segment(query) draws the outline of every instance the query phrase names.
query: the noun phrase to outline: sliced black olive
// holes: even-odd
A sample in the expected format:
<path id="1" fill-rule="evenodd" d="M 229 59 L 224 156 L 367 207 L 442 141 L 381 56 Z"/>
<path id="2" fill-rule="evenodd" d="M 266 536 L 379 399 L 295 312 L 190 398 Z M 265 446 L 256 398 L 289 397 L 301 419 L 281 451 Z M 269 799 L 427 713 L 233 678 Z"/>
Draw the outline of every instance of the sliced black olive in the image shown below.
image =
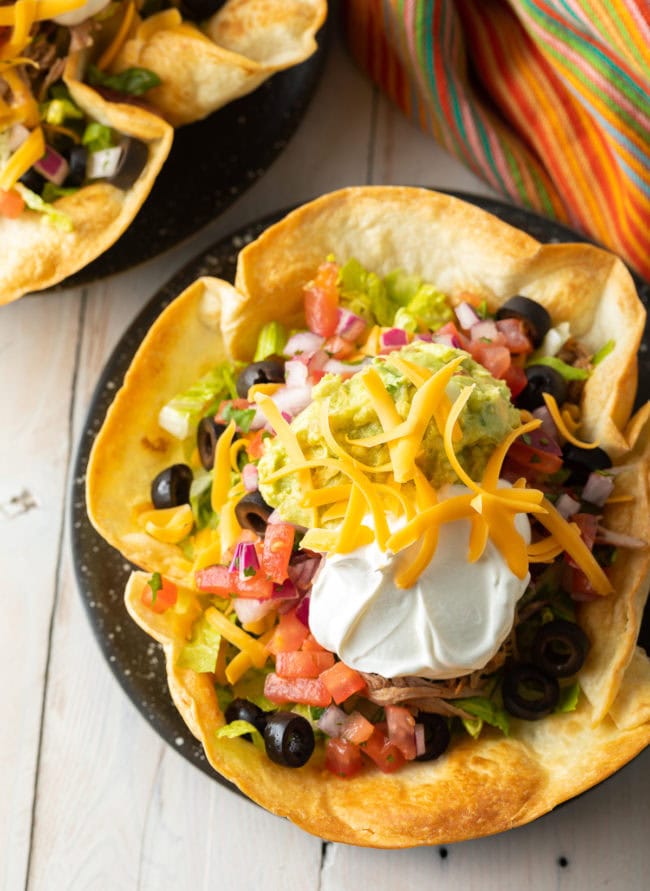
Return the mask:
<path id="1" fill-rule="evenodd" d="M 19 181 L 29 190 L 39 195 L 42 193 L 46 181 L 44 177 L 33 168 L 29 168 L 20 178 Z"/>
<path id="2" fill-rule="evenodd" d="M 149 152 L 147 145 L 143 142 L 132 137 L 127 137 L 119 144 L 122 150 L 118 166 L 112 176 L 105 178 L 107 182 L 119 189 L 126 190 L 131 187 L 141 174 L 148 160 Z"/>
<path id="3" fill-rule="evenodd" d="M 422 754 L 417 756 L 415 760 L 420 761 L 426 761 L 436 759 L 445 752 L 449 745 L 450 739 L 450 734 L 448 722 L 443 716 L 438 714 L 420 713 L 416 722 L 423 724 L 424 728 L 425 744 L 425 750 Z"/>
<path id="4" fill-rule="evenodd" d="M 514 318 L 521 319 L 524 323 L 528 334 L 535 346 L 539 347 L 551 326 L 551 318 L 546 309 L 539 303 L 527 297 L 518 295 L 511 298 L 497 310 L 496 315 L 497 320 L 508 318 Z"/>
<path id="5" fill-rule="evenodd" d="M 236 516 L 239 523 L 242 528 L 251 530 L 259 535 L 263 535 L 266 529 L 268 518 L 274 510 L 264 500 L 258 490 L 248 493 L 236 504 L 235 509 Z"/>
<path id="6" fill-rule="evenodd" d="M 553 620 L 541 626 L 534 639 L 531 654 L 533 662 L 550 677 L 559 678 L 570 677 L 578 672 L 584 663 L 589 647 L 589 641 L 585 633 L 576 623 L 564 620 Z"/>
<path id="7" fill-rule="evenodd" d="M 88 151 L 84 145 L 75 145 L 70 150 L 68 156 L 69 170 L 64 185 L 67 187 L 80 187 L 83 183 L 86 177 L 86 169 L 88 157 Z"/>
<path id="8" fill-rule="evenodd" d="M 193 479 L 192 469 L 188 466 L 180 463 L 167 467 L 156 476 L 151 485 L 151 500 L 156 508 L 161 509 L 175 507 L 189 502 L 190 487 Z"/>
<path id="9" fill-rule="evenodd" d="M 567 382 L 557 370 L 542 364 L 532 364 L 525 369 L 527 384 L 515 400 L 518 407 L 530 411 L 544 405 L 543 393 L 548 393 L 555 398 L 559 406 L 565 401 L 567 392 Z"/>
<path id="10" fill-rule="evenodd" d="M 201 463 L 207 471 L 213 468 L 215 451 L 218 440 L 225 430 L 227 425 L 217 422 L 212 416 L 208 416 L 201 419 L 197 429 L 197 446 Z"/>
<path id="11" fill-rule="evenodd" d="M 267 717 L 267 713 L 254 703 L 243 698 L 236 698 L 227 707 L 225 713 L 225 719 L 228 724 L 238 720 L 246 721 L 254 726 L 263 734 L 266 725 Z"/>
<path id="12" fill-rule="evenodd" d="M 213 15 L 225 4 L 226 0 L 182 0 L 180 6 L 180 10 L 184 18 L 193 21 L 200 21 L 208 18 Z"/>
<path id="13" fill-rule="evenodd" d="M 281 765 L 289 767 L 300 767 L 307 763 L 313 752 L 315 745 L 315 739 L 313 730 L 309 722 L 304 718 L 291 712 L 277 712 L 267 717 L 264 733 L 265 746 L 268 757 L 273 761 Z"/>
<path id="14" fill-rule="evenodd" d="M 598 447 L 586 449 L 567 443 L 562 448 L 563 462 L 565 467 L 571 471 L 570 476 L 566 482 L 570 485 L 584 485 L 592 472 L 609 469 L 613 465 L 606 451 Z"/>
<path id="15" fill-rule="evenodd" d="M 505 671 L 502 687 L 503 704 L 507 711 L 514 716 L 527 720 L 538 720 L 552 713 L 557 704 L 559 697 L 559 686 L 557 680 L 548 676 L 533 664 L 513 664 Z"/>
<path id="16" fill-rule="evenodd" d="M 242 398 L 246 398 L 250 387 L 256 384 L 277 383 L 283 383 L 285 379 L 284 362 L 282 359 L 271 357 L 259 362 L 255 362 L 250 364 L 240 372 L 236 384 L 237 393 Z"/>

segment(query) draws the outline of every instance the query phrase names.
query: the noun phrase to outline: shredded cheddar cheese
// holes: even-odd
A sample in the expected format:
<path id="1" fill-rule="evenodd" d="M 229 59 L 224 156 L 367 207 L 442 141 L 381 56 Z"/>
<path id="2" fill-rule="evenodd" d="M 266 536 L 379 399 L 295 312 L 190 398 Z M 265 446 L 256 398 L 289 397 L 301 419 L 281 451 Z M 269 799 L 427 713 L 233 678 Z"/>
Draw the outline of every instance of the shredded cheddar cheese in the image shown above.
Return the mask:
<path id="1" fill-rule="evenodd" d="M 543 396 L 545 403 L 554 422 L 560 434 L 568 441 L 579 448 L 588 449 L 593 449 L 599 447 L 599 441 L 589 443 L 580 440 L 574 435 L 577 425 L 571 431 L 568 427 L 565 416 L 561 413 L 558 405 L 554 397 L 549 393 L 544 392 Z"/>

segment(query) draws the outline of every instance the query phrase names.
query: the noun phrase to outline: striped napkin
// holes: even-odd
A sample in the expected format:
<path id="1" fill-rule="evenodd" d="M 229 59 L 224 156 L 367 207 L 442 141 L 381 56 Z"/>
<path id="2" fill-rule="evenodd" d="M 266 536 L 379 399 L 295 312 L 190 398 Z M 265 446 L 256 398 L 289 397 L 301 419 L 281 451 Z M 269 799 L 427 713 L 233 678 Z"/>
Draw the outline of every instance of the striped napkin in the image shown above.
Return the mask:
<path id="1" fill-rule="evenodd" d="M 571 225 L 621 255 L 638 272 L 650 279 L 650 0 L 348 0 L 344 5 L 349 46 L 358 62 L 402 110 L 487 183 L 516 202 Z"/>

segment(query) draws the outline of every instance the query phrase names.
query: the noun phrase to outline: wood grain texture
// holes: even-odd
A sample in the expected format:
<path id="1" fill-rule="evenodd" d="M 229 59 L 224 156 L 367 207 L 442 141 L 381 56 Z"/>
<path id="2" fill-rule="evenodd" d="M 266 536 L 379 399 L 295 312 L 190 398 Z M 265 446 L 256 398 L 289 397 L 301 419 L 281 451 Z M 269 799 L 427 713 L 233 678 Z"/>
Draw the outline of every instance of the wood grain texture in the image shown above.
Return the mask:
<path id="1" fill-rule="evenodd" d="M 118 687 L 95 641 L 76 589 L 68 531 L 67 482 L 96 380 L 115 343 L 144 303 L 184 262 L 219 238 L 255 218 L 342 185 L 372 183 L 426 184 L 492 194 L 485 186 L 432 143 L 375 91 L 335 40 L 320 87 L 297 133 L 267 174 L 227 212 L 187 242 L 142 267 L 84 289 L 22 300 L 0 312 L 0 521 L 0 564 L 3 570 L 0 695 L 0 888 L 4 891 L 58 891 L 100 889 L 171 891 L 218 888 L 284 891 L 288 884 L 315 891 L 344 891 L 362 886 L 378 891 L 423 887 L 469 891 L 515 891 L 521 888 L 584 891 L 609 888 L 639 891 L 647 887 L 650 757 L 648 751 L 604 785 L 532 825 L 498 837 L 451 846 L 392 852 L 325 844 L 244 800 L 196 770 L 159 738 Z"/>

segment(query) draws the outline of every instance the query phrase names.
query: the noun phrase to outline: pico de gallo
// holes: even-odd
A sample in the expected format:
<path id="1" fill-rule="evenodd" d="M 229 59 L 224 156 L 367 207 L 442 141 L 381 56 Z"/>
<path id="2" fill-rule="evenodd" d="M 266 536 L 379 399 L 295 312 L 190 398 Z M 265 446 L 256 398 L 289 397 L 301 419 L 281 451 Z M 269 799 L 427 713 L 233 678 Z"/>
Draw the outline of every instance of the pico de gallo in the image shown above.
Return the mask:
<path id="1" fill-rule="evenodd" d="M 577 678 L 591 644 L 576 618 L 576 603 L 608 595 L 607 569 L 617 558 L 619 548 L 645 547 L 645 542 L 607 530 L 601 516 L 615 489 L 617 473 L 603 448 L 579 439 L 581 391 L 593 368 L 614 348 L 608 342 L 594 355 L 571 336 L 567 324 L 554 326 L 543 306 L 518 294 L 494 313 L 469 291 L 455 306 L 436 287 L 400 270 L 381 278 L 351 259 L 341 265 L 330 257 L 304 289 L 306 331 L 291 332 L 276 322 L 263 327 L 252 364 L 223 363 L 167 404 L 160 413 L 159 424 L 185 444 L 188 462 L 167 467 L 151 482 L 151 508 L 141 511 L 141 527 L 158 539 L 177 543 L 194 566 L 194 585 L 204 607 L 180 655 L 179 666 L 212 675 L 225 722 L 218 736 L 244 736 L 277 763 L 299 768 L 319 751 L 328 770 L 349 779 L 371 764 L 390 774 L 408 762 L 437 759 L 461 732 L 476 737 L 488 726 L 508 735 L 512 719 L 539 720 L 554 712 L 574 710 L 581 692 Z M 418 342 L 441 344 L 471 357 L 505 385 L 527 431 L 511 439 L 500 474 L 516 487 L 536 487 L 556 521 L 571 527 L 573 544 L 567 548 L 544 537 L 543 516 L 531 512 L 532 541 L 528 547 L 529 583 L 517 604 L 513 628 L 493 658 L 481 668 L 454 678 L 388 677 L 352 668 L 318 642 L 310 627 L 310 591 L 327 556 L 310 546 L 310 529 L 288 520 L 262 498 L 258 465 L 283 422 L 289 425 L 310 403 L 312 388 L 333 374 L 343 382 L 363 370 L 374 357 L 386 357 Z M 142 596 L 146 607 L 161 613 L 178 606 L 184 589 L 154 572 Z M 212 548 L 215 532 L 230 536 L 227 549 Z M 270 398 L 276 409 L 267 418 L 260 408 Z M 331 513 L 332 526 L 341 525 L 341 516 Z M 450 442 L 455 423 L 448 420 Z"/>

